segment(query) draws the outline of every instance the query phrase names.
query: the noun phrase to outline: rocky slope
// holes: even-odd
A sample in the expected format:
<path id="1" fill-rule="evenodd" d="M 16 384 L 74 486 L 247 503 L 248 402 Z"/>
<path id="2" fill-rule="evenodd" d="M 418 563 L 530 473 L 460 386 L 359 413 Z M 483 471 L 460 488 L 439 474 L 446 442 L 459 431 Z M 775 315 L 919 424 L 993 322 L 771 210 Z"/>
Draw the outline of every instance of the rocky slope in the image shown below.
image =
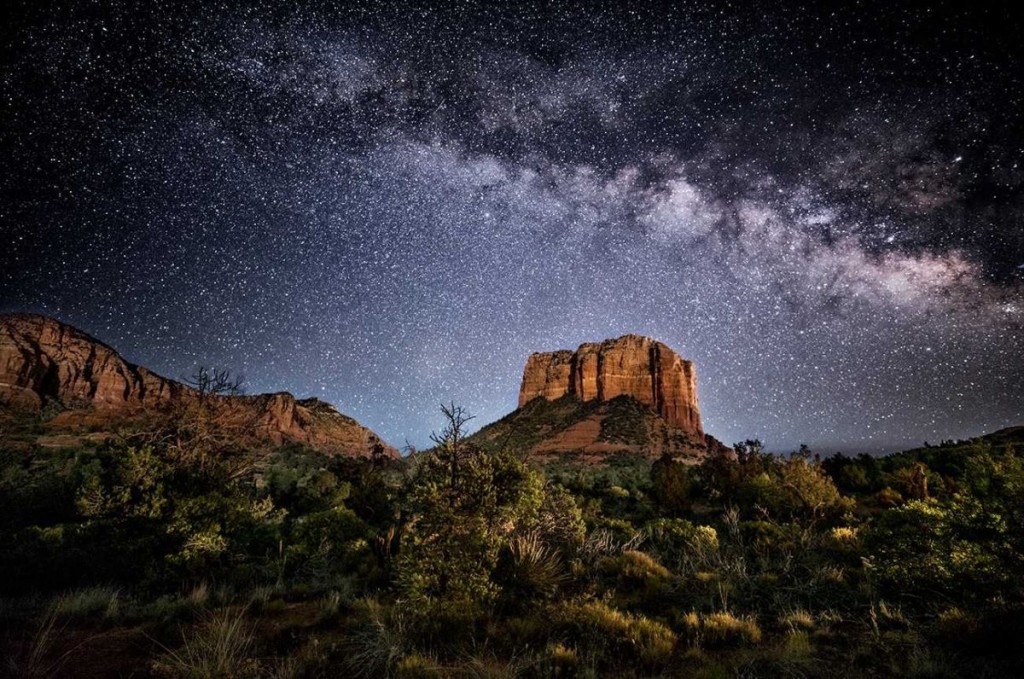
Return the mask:
<path id="1" fill-rule="evenodd" d="M 548 460 L 567 456 L 574 460 L 591 463 L 600 463 L 612 456 L 620 454 L 633 455 L 653 459 L 667 453 L 681 459 L 697 461 L 710 452 L 728 449 L 708 434 L 698 437 L 671 426 L 652 409 L 629 396 L 618 396 L 609 401 L 581 401 L 570 394 L 554 400 L 535 399 L 501 419 L 484 427 L 469 438 L 469 442 L 485 450 L 505 449 L 522 452 L 535 459 Z"/>
<path id="2" fill-rule="evenodd" d="M 125 361 L 115 350 L 83 332 L 50 318 L 29 314 L 0 314 L 0 408 L 7 413 L 37 413 L 54 405 L 60 412 L 49 421 L 51 430 L 110 429 L 148 414 L 165 414 L 178 405 L 199 399 L 199 394 L 190 387 Z M 377 435 L 354 420 L 337 412 L 332 406 L 315 399 L 299 400 L 287 393 L 246 396 L 210 396 L 209 405 L 217 422 L 271 443 L 299 442 L 333 454 L 366 455 L 381 445 L 386 454 L 397 457 L 397 451 L 381 443 Z"/>
<path id="3" fill-rule="evenodd" d="M 661 342 L 635 335 L 582 345 L 577 349 L 533 354 L 527 359 L 519 395 L 519 409 L 479 431 L 471 439 L 486 450 L 508 447 L 541 457 L 555 457 L 569 454 L 593 462 L 617 453 L 656 457 L 666 453 L 695 460 L 713 450 L 727 450 L 721 443 L 704 433 L 698 408 L 695 367 Z"/>

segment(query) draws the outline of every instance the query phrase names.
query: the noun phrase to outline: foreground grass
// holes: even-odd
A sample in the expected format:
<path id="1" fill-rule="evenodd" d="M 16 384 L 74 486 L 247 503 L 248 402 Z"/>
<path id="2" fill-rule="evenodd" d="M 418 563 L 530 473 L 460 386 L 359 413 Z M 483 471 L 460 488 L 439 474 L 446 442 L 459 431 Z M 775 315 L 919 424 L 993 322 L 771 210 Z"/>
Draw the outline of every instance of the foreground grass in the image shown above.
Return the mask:
<path id="1" fill-rule="evenodd" d="M 833 612 L 794 608 L 770 620 L 732 611 L 686 611 L 662 620 L 624 612 L 598 600 L 565 601 L 512 617 L 488 616 L 446 643 L 425 632 L 434 622 L 410 614 L 400 602 L 383 602 L 371 597 L 344 603 L 335 593 L 306 599 L 284 593 L 281 605 L 258 609 L 248 603 L 253 593 L 235 592 L 234 603 L 194 610 L 190 619 L 168 620 L 163 607 L 117 594 L 119 616 L 108 615 L 114 591 L 68 592 L 18 622 L 8 601 L 5 619 L 3 676 L 38 677 L 151 676 L 200 679 L 219 677 L 595 677 L 608 676 L 641 677 L 908 676 L 912 677 L 1011 676 L 1012 670 L 1000 657 L 972 652 L 964 632 L 978 631 L 980 623 L 955 608 L 923 627 L 911 622 L 897 608 L 882 602 L 859 617 L 844 617 Z"/>

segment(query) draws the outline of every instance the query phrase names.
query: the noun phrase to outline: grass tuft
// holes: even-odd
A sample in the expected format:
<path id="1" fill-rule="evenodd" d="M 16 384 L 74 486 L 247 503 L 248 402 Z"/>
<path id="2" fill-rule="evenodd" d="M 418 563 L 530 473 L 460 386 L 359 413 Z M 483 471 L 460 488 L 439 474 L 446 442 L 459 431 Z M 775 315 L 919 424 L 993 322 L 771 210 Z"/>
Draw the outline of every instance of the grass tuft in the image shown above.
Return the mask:
<path id="1" fill-rule="evenodd" d="M 165 676 L 186 679 L 212 679 L 218 677 L 238 677 L 255 676 L 258 672 L 258 665 L 249 655 L 254 643 L 254 626 L 247 622 L 245 609 L 234 611 L 227 609 L 210 615 L 206 621 L 187 635 L 183 634 L 183 645 L 175 650 L 165 648 L 165 652 L 154 663 L 154 671 Z"/>
<path id="2" fill-rule="evenodd" d="M 357 608 L 364 619 L 363 624 L 356 629 L 349 639 L 346 664 L 353 675 L 371 677 L 386 676 L 393 672 L 399 662 L 405 655 L 410 645 L 408 631 L 405 619 L 401 614 L 387 609 L 374 599 L 365 599 L 357 602 Z"/>
<path id="3" fill-rule="evenodd" d="M 57 597 L 52 604 L 52 608 L 57 618 L 67 620 L 90 618 L 100 618 L 106 620 L 112 620 L 117 618 L 120 612 L 120 590 L 114 588 L 101 586 L 71 591 Z"/>

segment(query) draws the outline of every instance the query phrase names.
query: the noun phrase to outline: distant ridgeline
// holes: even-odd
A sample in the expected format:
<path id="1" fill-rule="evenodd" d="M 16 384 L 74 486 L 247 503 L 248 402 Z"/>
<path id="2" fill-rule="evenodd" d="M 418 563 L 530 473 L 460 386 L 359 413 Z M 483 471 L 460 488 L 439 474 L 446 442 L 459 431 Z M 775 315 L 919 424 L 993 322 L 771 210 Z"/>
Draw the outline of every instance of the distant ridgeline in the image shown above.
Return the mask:
<path id="1" fill-rule="evenodd" d="M 86 437 L 94 439 L 116 429 L 133 426 L 144 419 L 167 414 L 176 407 L 202 398 L 199 391 L 124 360 L 115 350 L 78 329 L 43 316 L 27 314 L 0 314 L 0 411 L 13 418 L 48 411 L 45 429 L 33 440 L 40 445 L 55 447 L 73 445 Z M 397 451 L 383 444 L 375 433 L 316 398 L 299 400 L 287 392 L 255 395 L 210 395 L 204 402 L 212 412 L 214 421 L 240 435 L 275 444 L 299 443 L 327 453 L 360 456 L 375 453 L 398 457 Z"/>

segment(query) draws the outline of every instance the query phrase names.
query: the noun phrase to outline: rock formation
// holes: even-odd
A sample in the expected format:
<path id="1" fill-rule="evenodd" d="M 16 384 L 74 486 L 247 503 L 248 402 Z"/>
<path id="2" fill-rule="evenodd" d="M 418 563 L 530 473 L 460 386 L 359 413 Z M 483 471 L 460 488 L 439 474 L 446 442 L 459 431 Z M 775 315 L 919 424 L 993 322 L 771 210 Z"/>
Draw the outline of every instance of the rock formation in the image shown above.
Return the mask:
<path id="1" fill-rule="evenodd" d="M 704 436 L 697 402 L 695 369 L 692 362 L 684 360 L 666 345 L 649 338 L 633 334 L 599 343 L 583 343 L 575 352 L 566 350 L 533 354 L 527 360 L 519 396 L 519 408 L 536 398 L 543 398 L 550 401 L 570 394 L 582 401 L 609 401 L 618 396 L 628 396 L 648 406 L 664 419 L 667 424 L 697 437 Z"/>
<path id="2" fill-rule="evenodd" d="M 517 410 L 470 436 L 472 444 L 491 450 L 510 448 L 540 459 L 556 459 L 567 455 L 576 461 L 602 463 L 611 455 L 625 454 L 653 458 L 666 454 L 694 463 L 710 453 L 729 450 L 703 430 L 696 395 L 696 377 L 693 363 L 684 360 L 664 344 L 642 336 L 628 335 L 615 339 L 581 345 L 576 351 L 565 350 L 531 354 L 524 370 Z"/>
<path id="3" fill-rule="evenodd" d="M 197 400 L 200 394 L 188 386 L 126 361 L 112 348 L 79 330 L 50 318 L 29 314 L 0 314 L 0 408 L 8 411 L 37 412 L 52 402 L 65 410 L 52 420 L 57 424 L 72 426 L 77 422 L 113 426 L 137 414 L 166 412 L 175 405 Z M 382 444 L 375 434 L 354 420 L 339 413 L 331 406 L 316 399 L 298 400 L 287 392 L 249 396 L 210 396 L 210 408 L 219 423 L 234 426 L 245 433 L 278 444 L 291 441 L 306 444 L 326 452 L 368 456 L 375 447 L 382 447 L 386 454 L 397 457 L 397 451 Z"/>
<path id="4" fill-rule="evenodd" d="M 26 314 L 0 315 L 0 403 L 32 410 L 41 408 L 46 401 L 53 400 L 69 406 L 85 406 L 107 409 L 156 407 L 182 397 L 191 390 L 183 385 L 126 362 L 111 348 L 77 329 L 46 317 Z"/>

